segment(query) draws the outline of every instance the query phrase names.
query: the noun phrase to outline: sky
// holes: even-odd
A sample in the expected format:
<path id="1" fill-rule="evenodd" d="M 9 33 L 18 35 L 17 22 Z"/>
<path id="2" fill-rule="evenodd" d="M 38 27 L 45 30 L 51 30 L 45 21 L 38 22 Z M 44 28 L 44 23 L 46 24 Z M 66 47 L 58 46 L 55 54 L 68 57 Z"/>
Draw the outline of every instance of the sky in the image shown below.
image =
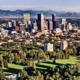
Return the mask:
<path id="1" fill-rule="evenodd" d="M 0 0 L 0 9 L 11 10 L 22 9 L 23 10 L 27 9 L 40 10 L 50 10 L 63 11 L 79 12 L 80 12 L 80 0 Z"/>

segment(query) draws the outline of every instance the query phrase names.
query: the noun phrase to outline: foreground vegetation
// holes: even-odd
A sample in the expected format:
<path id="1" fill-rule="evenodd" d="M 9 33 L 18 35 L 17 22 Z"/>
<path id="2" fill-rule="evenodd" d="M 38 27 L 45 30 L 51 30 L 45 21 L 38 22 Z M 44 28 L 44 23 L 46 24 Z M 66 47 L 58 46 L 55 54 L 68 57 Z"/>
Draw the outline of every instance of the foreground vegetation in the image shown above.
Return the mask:
<path id="1" fill-rule="evenodd" d="M 19 80 L 23 80 L 27 79 L 34 80 L 60 80 L 77 80 L 79 79 L 79 75 L 80 75 L 78 71 L 78 67 L 76 66 L 77 67 L 73 69 L 71 66 L 72 66 L 78 62 L 80 62 L 80 48 L 78 45 L 75 49 L 73 46 L 69 46 L 66 50 L 62 50 L 56 49 L 52 52 L 46 51 L 43 50 L 42 46 L 37 45 L 35 44 L 31 44 L 27 45 L 19 44 L 18 42 L 16 43 L 6 43 L 2 45 L 1 44 L 0 51 L 0 78 L 1 80 L 5 78 L 5 74 L 18 74 L 18 76 Z M 65 75 L 62 74 L 64 69 L 65 69 L 64 73 Z M 30 75 L 27 70 L 31 71 Z M 71 71 L 74 71 L 72 72 L 70 72 L 70 71 L 71 68 Z M 76 71 L 77 75 L 75 73 Z M 37 79 L 35 78 L 38 77 L 38 78 Z M 67 77 L 66 79 L 64 78 Z M 40 76 L 39 76 L 39 75 L 40 73 Z M 40 77 L 42 77 L 40 78 L 39 78 Z M 46 79 L 45 78 L 46 76 Z"/>
<path id="2" fill-rule="evenodd" d="M 55 69 L 56 66 L 70 64 L 76 64 L 76 62 L 80 61 L 78 58 L 79 57 L 72 57 L 71 55 L 70 59 L 57 59 L 55 64 L 54 65 L 52 60 L 41 61 L 40 63 L 36 63 L 36 69 L 41 71 L 44 70 L 45 70 L 49 67 L 54 67 Z M 13 74 L 11 73 L 17 73 L 25 67 L 29 67 L 27 65 L 23 66 L 25 65 L 22 66 L 22 65 L 13 64 L 9 63 L 8 66 L 8 68 L 4 68 L 5 75 L 6 74 L 11 74 L 9 73 Z"/>

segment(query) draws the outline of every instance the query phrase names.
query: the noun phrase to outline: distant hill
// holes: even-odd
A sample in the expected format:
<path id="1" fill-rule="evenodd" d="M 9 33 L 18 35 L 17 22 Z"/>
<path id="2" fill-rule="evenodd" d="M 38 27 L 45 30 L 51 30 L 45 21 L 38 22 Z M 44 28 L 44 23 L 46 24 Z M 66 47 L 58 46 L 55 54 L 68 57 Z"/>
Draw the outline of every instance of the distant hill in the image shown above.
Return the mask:
<path id="1" fill-rule="evenodd" d="M 80 13 L 72 12 L 65 12 L 61 11 L 57 12 L 59 11 L 46 10 L 45 11 L 43 10 L 17 10 L 13 11 L 7 10 L 0 10 L 0 17 L 4 18 L 5 17 L 22 17 L 24 13 L 31 13 L 29 14 L 33 17 L 36 17 L 38 15 L 36 14 L 42 13 L 46 16 L 44 17 L 51 17 L 52 14 L 56 14 L 58 18 L 59 17 L 74 17 L 79 18 L 80 17 Z"/>

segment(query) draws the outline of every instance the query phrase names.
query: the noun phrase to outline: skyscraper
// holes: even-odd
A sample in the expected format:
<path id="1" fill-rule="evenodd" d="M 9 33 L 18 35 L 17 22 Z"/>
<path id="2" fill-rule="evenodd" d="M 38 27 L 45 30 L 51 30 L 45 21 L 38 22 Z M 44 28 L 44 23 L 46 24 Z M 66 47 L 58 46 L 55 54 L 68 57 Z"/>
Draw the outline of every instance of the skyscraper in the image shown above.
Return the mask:
<path id="1" fill-rule="evenodd" d="M 48 30 L 51 31 L 53 30 L 53 24 L 51 20 L 48 20 Z"/>
<path id="2" fill-rule="evenodd" d="M 38 14 L 38 30 L 41 31 L 45 30 L 44 20 L 44 16 L 41 12 L 41 14 Z"/>
<path id="3" fill-rule="evenodd" d="M 37 23 L 35 21 L 32 25 L 34 30 L 37 32 Z"/>
<path id="4" fill-rule="evenodd" d="M 53 30 L 55 30 L 57 28 L 56 19 L 56 14 L 53 14 L 52 17 L 53 26 Z"/>
<path id="5" fill-rule="evenodd" d="M 26 25 L 26 29 L 28 27 L 28 23 L 30 20 L 30 14 L 26 13 L 23 15 L 24 19 L 24 24 Z"/>
<path id="6" fill-rule="evenodd" d="M 73 28 L 71 23 L 68 23 L 67 26 L 67 31 L 74 29 Z"/>
<path id="7" fill-rule="evenodd" d="M 67 22 L 65 18 L 62 18 L 62 30 L 65 31 L 66 31 L 66 24 Z"/>
<path id="8" fill-rule="evenodd" d="M 8 26 L 10 29 L 13 25 L 11 21 L 8 22 Z"/>
<path id="9" fill-rule="evenodd" d="M 66 26 L 67 20 L 66 22 L 66 18 L 62 18 L 62 25 Z"/>

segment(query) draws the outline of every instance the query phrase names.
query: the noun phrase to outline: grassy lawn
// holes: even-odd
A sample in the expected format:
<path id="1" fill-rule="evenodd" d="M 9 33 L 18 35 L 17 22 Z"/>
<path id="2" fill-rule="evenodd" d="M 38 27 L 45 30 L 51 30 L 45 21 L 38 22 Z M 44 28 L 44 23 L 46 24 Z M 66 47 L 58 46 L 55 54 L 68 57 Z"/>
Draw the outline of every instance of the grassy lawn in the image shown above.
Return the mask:
<path id="1" fill-rule="evenodd" d="M 37 71 L 38 70 L 45 70 L 49 67 L 54 67 L 54 69 L 57 65 L 68 64 L 74 64 L 78 61 L 80 61 L 80 57 L 76 58 L 78 57 L 72 57 L 71 55 L 70 59 L 60 59 L 56 60 L 56 64 L 53 64 L 52 60 L 50 60 L 44 61 L 38 64 L 36 64 Z M 4 72 L 7 74 L 11 74 L 9 73 L 13 74 L 11 73 L 17 73 L 22 69 L 25 67 L 28 67 L 26 66 L 19 65 L 13 64 L 8 64 L 8 68 L 4 68 Z"/>
<path id="2" fill-rule="evenodd" d="M 25 66 L 13 64 L 8 64 L 8 68 L 4 68 L 4 72 L 7 74 L 17 73 L 18 72 L 25 67 Z"/>
<path id="3" fill-rule="evenodd" d="M 60 59 L 56 61 L 57 63 L 64 64 L 75 64 L 78 60 L 79 62 L 80 60 L 79 60 L 75 57 L 72 57 L 71 55 L 70 59 Z"/>
<path id="4" fill-rule="evenodd" d="M 77 57 L 72 57 L 71 55 L 70 59 L 58 59 L 56 60 L 56 64 L 53 64 L 52 60 L 48 60 L 44 62 L 37 64 L 38 70 L 40 67 L 40 70 L 43 69 L 41 70 L 46 69 L 49 67 L 54 67 L 54 69 L 57 65 L 61 65 L 65 64 L 63 65 L 68 64 L 74 64 L 78 61 L 80 61 L 79 57 L 77 60 Z"/>

